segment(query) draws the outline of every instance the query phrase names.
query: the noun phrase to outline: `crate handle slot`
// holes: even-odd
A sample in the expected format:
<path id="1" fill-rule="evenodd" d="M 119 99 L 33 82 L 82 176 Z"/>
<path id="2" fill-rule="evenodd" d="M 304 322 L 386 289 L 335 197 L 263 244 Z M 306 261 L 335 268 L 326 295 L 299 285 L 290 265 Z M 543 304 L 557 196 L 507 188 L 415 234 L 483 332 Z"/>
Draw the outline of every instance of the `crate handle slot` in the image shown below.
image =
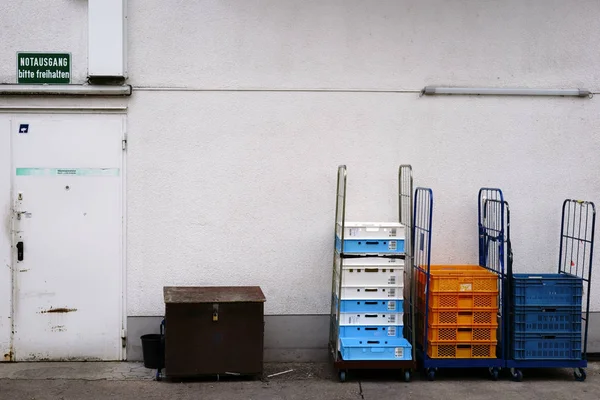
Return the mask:
<path id="1" fill-rule="evenodd" d="M 380 341 L 376 341 L 371 340 L 366 342 L 368 343 L 366 344 L 380 344 Z"/>
<path id="2" fill-rule="evenodd" d="M 458 331 L 463 332 L 469 332 L 473 330 L 472 328 L 458 328 Z"/>
<path id="3" fill-rule="evenodd" d="M 465 344 L 459 344 L 458 343 L 457 348 L 462 349 L 467 349 L 471 348 L 471 345 Z"/>
<path id="4" fill-rule="evenodd" d="M 376 288 L 365 288 L 365 291 L 368 292 L 377 292 L 378 289 Z"/>
<path id="5" fill-rule="evenodd" d="M 365 314 L 365 318 L 377 318 L 377 314 Z"/>
<path id="6" fill-rule="evenodd" d="M 555 312 L 558 310 L 555 308 L 545 308 L 541 311 L 544 312 Z"/>
<path id="7" fill-rule="evenodd" d="M 459 315 L 471 315 L 474 313 L 470 312 L 458 312 Z"/>
<path id="8" fill-rule="evenodd" d="M 366 300 L 365 305 L 375 305 L 379 303 L 376 301 L 367 301 Z"/>
<path id="9" fill-rule="evenodd" d="M 542 339 L 556 339 L 556 336 L 550 335 L 546 336 L 542 336 Z"/>
<path id="10" fill-rule="evenodd" d="M 367 327 L 366 326 L 365 331 L 375 331 L 379 328 L 373 327 Z"/>
<path id="11" fill-rule="evenodd" d="M 365 244 L 368 245 L 377 245 L 380 243 L 377 241 L 366 241 Z"/>
<path id="12" fill-rule="evenodd" d="M 379 271 L 379 269 L 377 268 L 365 268 L 365 272 L 375 273 Z"/>

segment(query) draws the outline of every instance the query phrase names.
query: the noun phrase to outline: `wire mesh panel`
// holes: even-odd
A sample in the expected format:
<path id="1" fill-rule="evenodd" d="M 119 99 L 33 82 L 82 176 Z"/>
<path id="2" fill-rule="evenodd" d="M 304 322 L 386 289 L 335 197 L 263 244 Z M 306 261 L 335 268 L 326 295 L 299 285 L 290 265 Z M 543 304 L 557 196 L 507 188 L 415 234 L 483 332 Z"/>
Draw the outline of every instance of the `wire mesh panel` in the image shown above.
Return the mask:
<path id="1" fill-rule="evenodd" d="M 592 269 L 593 250 L 594 242 L 596 210 L 593 202 L 568 199 L 563 202 L 558 272 L 573 275 L 582 278 L 584 283 L 583 288 L 583 299 L 582 303 L 585 307 L 585 315 L 582 319 L 586 322 L 585 326 L 583 352 L 583 359 L 586 359 L 587 351 L 588 324 Z"/>
<path id="2" fill-rule="evenodd" d="M 480 188 L 478 198 L 478 218 L 479 240 L 479 265 L 499 275 L 497 285 L 499 296 L 498 318 L 500 334 L 498 358 L 506 358 L 506 347 L 504 343 L 509 336 L 509 324 L 504 317 L 509 315 L 505 309 L 507 305 L 506 299 L 510 294 L 506 268 L 507 257 L 506 253 L 507 245 L 510 249 L 510 241 L 509 208 L 508 204 L 504 199 L 502 191 L 496 188 Z"/>
<path id="3" fill-rule="evenodd" d="M 418 188 L 415 190 L 414 201 L 413 225 L 411 242 L 413 245 L 413 263 L 416 274 L 425 274 L 425 279 L 423 284 L 418 284 L 415 280 L 416 292 L 414 300 L 421 297 L 425 299 L 425 305 L 424 309 L 413 308 L 417 315 L 417 319 L 424 321 L 422 332 L 416 332 L 423 337 L 416 339 L 425 346 L 427 342 L 427 334 L 428 316 L 427 310 L 429 306 L 428 285 L 429 281 L 430 265 L 431 237 L 432 229 L 433 195 L 432 190 L 428 188 Z"/>
<path id="4" fill-rule="evenodd" d="M 399 222 L 405 226 L 408 233 L 412 232 L 412 218 L 413 184 L 412 165 L 400 165 L 399 170 Z M 406 255 L 408 256 L 412 255 L 411 239 L 409 234 L 406 238 Z"/>
<path id="5" fill-rule="evenodd" d="M 409 338 L 412 344 L 413 360 L 416 358 L 415 315 L 413 305 L 413 300 L 415 297 L 415 285 L 413 285 L 414 273 L 412 256 L 413 252 L 411 244 L 412 229 L 413 183 L 412 166 L 408 165 L 400 165 L 398 173 L 399 195 L 399 222 L 405 226 L 406 238 L 406 247 L 404 277 L 404 297 L 406 301 L 405 314 L 405 337 Z"/>
<path id="6" fill-rule="evenodd" d="M 509 206 L 504 200 L 501 189 L 487 188 L 482 188 L 479 192 L 478 214 L 479 226 L 479 251 L 480 265 L 494 272 L 501 274 L 505 274 L 505 244 L 506 240 L 505 231 L 505 208 Z"/>
<path id="7" fill-rule="evenodd" d="M 342 281 L 341 272 L 342 264 L 340 260 L 338 269 L 336 238 L 337 232 L 339 232 L 341 243 L 340 253 L 343 253 L 344 239 L 345 205 L 346 207 L 346 187 L 347 169 L 345 165 L 338 166 L 336 193 L 336 206 L 333 244 L 332 289 L 330 319 L 330 334 L 329 341 L 334 360 L 338 361 L 338 353 L 337 349 L 338 345 L 339 329 L 339 320 L 341 303 L 340 299 L 341 285 Z"/>

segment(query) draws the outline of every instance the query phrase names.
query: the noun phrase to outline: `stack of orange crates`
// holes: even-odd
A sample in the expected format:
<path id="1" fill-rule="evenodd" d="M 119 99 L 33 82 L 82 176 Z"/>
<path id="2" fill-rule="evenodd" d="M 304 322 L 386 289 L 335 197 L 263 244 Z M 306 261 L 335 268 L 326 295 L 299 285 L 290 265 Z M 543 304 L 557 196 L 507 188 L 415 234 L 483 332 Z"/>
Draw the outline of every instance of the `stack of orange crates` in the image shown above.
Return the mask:
<path id="1" fill-rule="evenodd" d="M 427 355 L 431 358 L 496 358 L 499 298 L 498 275 L 482 267 L 475 265 L 431 265 L 430 271 L 427 339 Z M 419 344 L 423 344 L 426 301 L 426 274 L 418 269 L 417 290 L 417 336 Z"/>

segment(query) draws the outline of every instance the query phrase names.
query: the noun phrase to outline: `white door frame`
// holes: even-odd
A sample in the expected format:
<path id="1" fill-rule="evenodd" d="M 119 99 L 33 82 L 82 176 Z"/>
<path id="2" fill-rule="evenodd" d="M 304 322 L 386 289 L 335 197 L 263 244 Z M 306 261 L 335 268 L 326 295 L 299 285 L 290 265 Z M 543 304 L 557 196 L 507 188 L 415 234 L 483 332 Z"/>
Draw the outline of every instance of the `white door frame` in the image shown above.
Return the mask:
<path id="1" fill-rule="evenodd" d="M 121 295 L 121 338 L 122 342 L 121 353 L 121 360 L 126 360 L 127 318 L 127 299 L 126 295 L 127 279 L 127 191 L 126 180 L 127 166 L 126 162 L 127 138 L 127 106 L 84 106 L 80 107 L 58 106 L 0 106 L 0 114 L 7 114 L 11 117 L 26 114 L 122 114 L 122 141 L 123 145 L 122 160 L 122 201 L 121 208 L 122 242 L 121 279 L 120 283 Z M 11 332 L 10 337 L 11 361 L 14 361 L 14 300 L 17 294 L 15 285 L 16 271 L 14 229 L 13 224 L 11 243 L 11 275 L 12 287 L 10 303 L 11 317 Z M 11 150 L 11 208 L 14 207 L 14 168 Z M 9 134 L 9 144 L 12 150 L 12 134 Z M 13 211 L 13 223 L 14 225 L 14 208 Z"/>

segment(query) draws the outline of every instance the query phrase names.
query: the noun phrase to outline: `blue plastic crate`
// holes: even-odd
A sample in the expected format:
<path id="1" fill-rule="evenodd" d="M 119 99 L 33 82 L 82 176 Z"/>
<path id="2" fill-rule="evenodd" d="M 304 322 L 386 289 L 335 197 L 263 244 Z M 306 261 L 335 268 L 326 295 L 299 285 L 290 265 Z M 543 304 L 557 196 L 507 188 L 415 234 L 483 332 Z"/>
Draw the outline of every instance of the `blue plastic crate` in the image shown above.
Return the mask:
<path id="1" fill-rule="evenodd" d="M 403 325 L 398 326 L 340 326 L 339 337 L 342 338 L 380 338 L 384 339 L 391 338 L 403 338 Z"/>
<path id="2" fill-rule="evenodd" d="M 582 325 L 582 311 L 581 307 L 553 307 L 545 306 L 541 307 L 537 306 L 514 306 L 514 320 L 513 331 L 516 333 L 542 333 L 546 334 L 563 333 L 581 333 Z"/>
<path id="3" fill-rule="evenodd" d="M 345 239 L 343 253 L 346 254 L 403 254 L 405 251 L 405 243 L 404 239 L 359 239 L 353 240 Z M 336 235 L 336 249 L 341 252 L 341 239 Z"/>
<path id="4" fill-rule="evenodd" d="M 515 274 L 513 277 L 513 305 L 518 306 L 581 306 L 582 302 L 583 282 L 581 278 L 565 274 Z"/>
<path id="5" fill-rule="evenodd" d="M 341 312 L 375 312 L 373 313 L 382 312 L 403 312 L 403 300 L 342 300 L 341 305 Z"/>
<path id="6" fill-rule="evenodd" d="M 582 355 L 581 353 L 582 337 L 581 333 L 575 334 L 518 334 L 514 333 L 513 338 L 512 354 L 514 360 L 580 360 Z"/>
<path id="7" fill-rule="evenodd" d="M 385 339 L 375 338 L 371 339 L 365 338 L 340 338 L 341 345 L 340 349 L 343 360 L 412 360 L 411 344 L 405 339 Z"/>

